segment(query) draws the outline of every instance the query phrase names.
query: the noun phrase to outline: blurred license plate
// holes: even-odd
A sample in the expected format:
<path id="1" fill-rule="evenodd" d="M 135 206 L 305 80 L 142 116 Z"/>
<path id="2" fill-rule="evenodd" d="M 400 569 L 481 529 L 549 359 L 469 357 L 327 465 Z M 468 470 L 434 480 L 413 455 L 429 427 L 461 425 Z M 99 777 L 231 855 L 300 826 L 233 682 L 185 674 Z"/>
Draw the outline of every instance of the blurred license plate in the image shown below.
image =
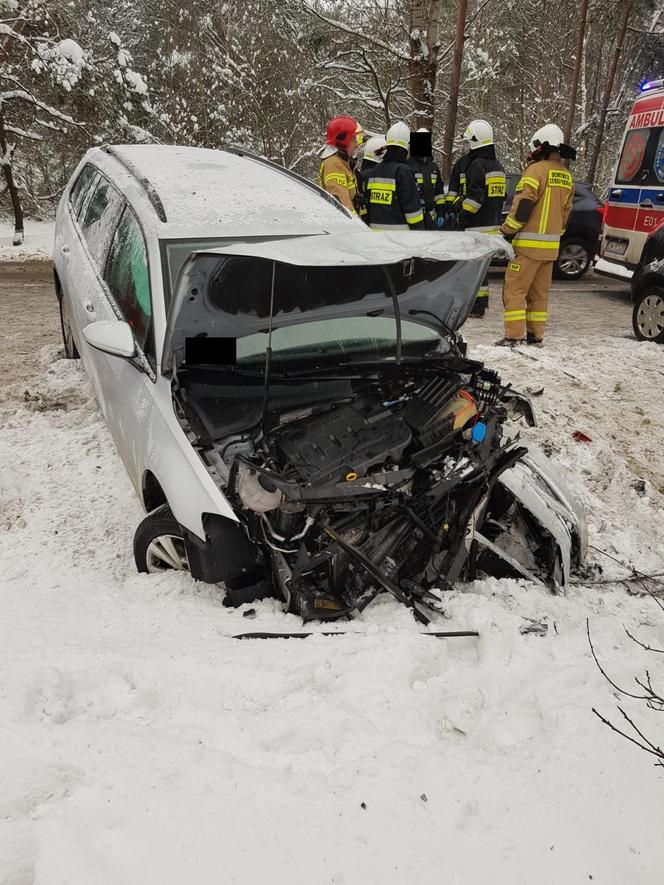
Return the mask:
<path id="1" fill-rule="evenodd" d="M 628 243 L 627 239 L 621 239 L 608 237 L 606 244 L 606 253 L 610 253 L 618 255 L 624 255 L 627 249 Z"/>

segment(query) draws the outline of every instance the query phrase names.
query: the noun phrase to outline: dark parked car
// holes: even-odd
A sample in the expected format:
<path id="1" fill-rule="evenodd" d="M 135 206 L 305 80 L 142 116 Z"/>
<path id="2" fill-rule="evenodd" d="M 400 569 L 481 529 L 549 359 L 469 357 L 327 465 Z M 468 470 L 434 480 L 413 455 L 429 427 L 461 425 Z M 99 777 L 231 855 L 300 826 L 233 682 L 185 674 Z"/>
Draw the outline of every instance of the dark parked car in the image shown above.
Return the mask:
<path id="1" fill-rule="evenodd" d="M 602 223 L 602 205 L 587 184 L 575 182 L 575 192 L 573 208 L 566 231 L 561 240 L 560 253 L 554 267 L 554 277 L 567 280 L 578 280 L 585 274 L 598 250 L 598 244 Z M 508 214 L 520 174 L 507 173 L 506 177 L 507 183 L 507 195 L 503 209 L 503 218 Z"/>
<path id="2" fill-rule="evenodd" d="M 664 227 L 650 235 L 644 246 L 640 261 L 635 270 L 632 279 L 632 292 L 634 303 L 632 320 L 634 332 L 638 339 L 664 343 Z"/>

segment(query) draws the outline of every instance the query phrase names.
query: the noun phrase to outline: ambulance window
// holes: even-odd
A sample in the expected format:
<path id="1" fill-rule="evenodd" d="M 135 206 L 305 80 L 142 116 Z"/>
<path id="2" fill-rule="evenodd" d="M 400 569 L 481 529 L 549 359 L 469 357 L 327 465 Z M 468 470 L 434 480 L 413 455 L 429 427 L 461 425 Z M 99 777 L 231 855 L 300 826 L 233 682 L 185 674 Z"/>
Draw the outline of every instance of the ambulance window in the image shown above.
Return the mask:
<path id="1" fill-rule="evenodd" d="M 629 132 L 624 143 L 619 163 L 616 179 L 616 183 L 623 184 L 641 184 L 644 172 L 646 178 L 649 172 L 645 157 L 650 129 L 637 129 Z"/>
<path id="2" fill-rule="evenodd" d="M 653 167 L 658 183 L 664 183 L 664 128 L 660 130 L 655 151 L 653 162 Z"/>

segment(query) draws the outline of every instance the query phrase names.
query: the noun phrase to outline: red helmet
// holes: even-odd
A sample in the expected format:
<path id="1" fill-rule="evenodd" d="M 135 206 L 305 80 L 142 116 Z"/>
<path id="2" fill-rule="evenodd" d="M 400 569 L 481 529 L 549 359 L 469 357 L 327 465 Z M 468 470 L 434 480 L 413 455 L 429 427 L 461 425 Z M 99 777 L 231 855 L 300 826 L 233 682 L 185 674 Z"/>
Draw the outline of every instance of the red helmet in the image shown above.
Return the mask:
<path id="1" fill-rule="evenodd" d="M 358 125 L 356 120 L 349 116 L 337 116 L 328 123 L 326 133 L 326 143 L 333 147 L 348 150 L 353 137 L 356 133 Z"/>

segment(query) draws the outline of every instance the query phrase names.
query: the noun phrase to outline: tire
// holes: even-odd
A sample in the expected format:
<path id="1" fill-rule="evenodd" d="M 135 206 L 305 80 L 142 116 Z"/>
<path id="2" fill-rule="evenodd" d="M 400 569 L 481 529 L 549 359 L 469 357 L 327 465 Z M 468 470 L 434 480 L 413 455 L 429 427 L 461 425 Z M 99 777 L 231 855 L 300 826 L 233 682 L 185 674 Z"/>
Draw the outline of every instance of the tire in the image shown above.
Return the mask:
<path id="1" fill-rule="evenodd" d="M 664 343 L 664 287 L 653 285 L 646 285 L 636 297 L 633 310 L 632 322 L 635 335 L 638 340 L 659 343 Z"/>
<path id="2" fill-rule="evenodd" d="M 561 241 L 559 256 L 554 264 L 553 275 L 556 279 L 571 281 L 577 280 L 584 276 L 591 264 L 593 256 L 586 242 L 579 238 L 569 238 Z"/>
<path id="3" fill-rule="evenodd" d="M 65 359 L 79 359 L 80 357 L 73 336 L 71 321 L 68 307 L 63 294 L 59 299 L 59 306 L 61 329 Z"/>
<path id="4" fill-rule="evenodd" d="M 141 522 L 135 531 L 133 548 L 137 570 L 142 573 L 158 573 L 172 570 L 189 571 L 189 565 L 185 548 L 183 530 L 173 515 L 168 505 L 164 504 L 149 513 Z"/>

